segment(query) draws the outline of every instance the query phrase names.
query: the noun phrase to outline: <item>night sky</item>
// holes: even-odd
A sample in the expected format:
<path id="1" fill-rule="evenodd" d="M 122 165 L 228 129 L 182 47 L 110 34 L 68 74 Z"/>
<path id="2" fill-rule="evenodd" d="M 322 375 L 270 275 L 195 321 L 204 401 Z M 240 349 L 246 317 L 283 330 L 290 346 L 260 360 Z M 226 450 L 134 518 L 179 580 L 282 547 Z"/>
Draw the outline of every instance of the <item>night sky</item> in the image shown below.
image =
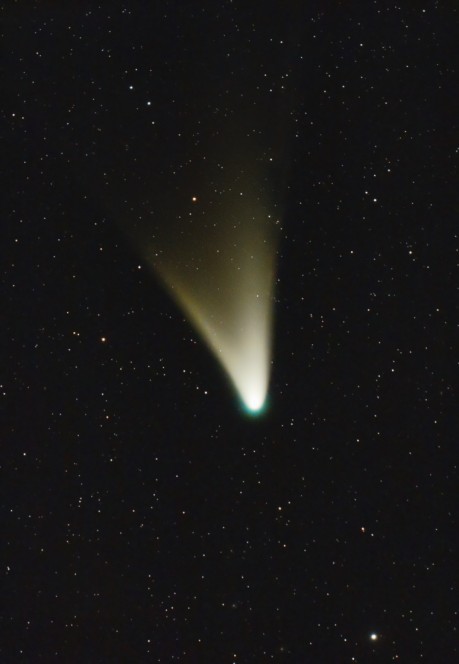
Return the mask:
<path id="1" fill-rule="evenodd" d="M 457 367 L 458 201 L 457 196 L 458 110 L 457 42 L 458 12 L 453 3 L 347 3 L 166 0 L 162 2 L 8 2 L 2 6 L 2 154 L 1 293 L 3 318 L 1 348 L 1 553 L 0 658 L 2 662 L 185 662 L 210 664 L 424 662 L 458 662 L 457 605 L 457 399 L 453 378 Z M 243 230 L 246 195 L 271 211 L 277 229 L 273 351 L 267 410 L 249 418 L 217 360 L 154 271 L 158 260 L 199 272 L 212 284 L 213 229 L 221 227 L 221 209 L 237 200 Z M 237 239 L 222 246 L 229 261 L 245 247 Z"/>

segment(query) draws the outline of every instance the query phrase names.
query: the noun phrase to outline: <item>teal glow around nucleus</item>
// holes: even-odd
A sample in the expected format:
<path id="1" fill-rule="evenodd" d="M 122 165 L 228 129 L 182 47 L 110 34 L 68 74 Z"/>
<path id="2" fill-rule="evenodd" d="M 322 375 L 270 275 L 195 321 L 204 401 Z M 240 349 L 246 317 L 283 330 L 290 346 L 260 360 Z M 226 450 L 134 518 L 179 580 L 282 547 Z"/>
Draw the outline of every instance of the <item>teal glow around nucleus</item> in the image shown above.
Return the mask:
<path id="1" fill-rule="evenodd" d="M 251 418 L 256 418 L 261 416 L 265 414 L 269 407 L 269 401 L 267 397 L 259 404 L 252 403 L 248 403 L 241 399 L 241 406 L 243 411 L 245 415 Z"/>

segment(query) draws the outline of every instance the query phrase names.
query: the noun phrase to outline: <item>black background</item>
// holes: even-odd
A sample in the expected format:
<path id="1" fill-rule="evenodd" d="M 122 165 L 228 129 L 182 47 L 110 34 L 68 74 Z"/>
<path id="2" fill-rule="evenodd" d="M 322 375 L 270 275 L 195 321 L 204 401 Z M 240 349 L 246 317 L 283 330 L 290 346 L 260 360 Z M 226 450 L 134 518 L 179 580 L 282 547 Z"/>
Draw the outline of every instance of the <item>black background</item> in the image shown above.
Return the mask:
<path id="1" fill-rule="evenodd" d="M 452 662 L 457 657 L 456 514 L 457 467 L 453 449 L 458 429 L 453 374 L 457 366 L 457 198 L 453 195 L 457 148 L 456 8 L 436 2 L 399 7 L 388 3 L 258 3 L 214 2 L 7 3 L 2 10 L 2 311 L 1 450 L 2 594 L 0 650 L 3 662 L 389 662 Z M 269 163 L 265 180 L 282 219 L 275 309 L 276 327 L 269 409 L 261 418 L 246 418 L 214 359 L 155 278 L 131 234 L 158 234 L 213 177 L 205 158 L 217 145 L 222 154 L 243 144 L 252 146 L 255 162 Z"/>

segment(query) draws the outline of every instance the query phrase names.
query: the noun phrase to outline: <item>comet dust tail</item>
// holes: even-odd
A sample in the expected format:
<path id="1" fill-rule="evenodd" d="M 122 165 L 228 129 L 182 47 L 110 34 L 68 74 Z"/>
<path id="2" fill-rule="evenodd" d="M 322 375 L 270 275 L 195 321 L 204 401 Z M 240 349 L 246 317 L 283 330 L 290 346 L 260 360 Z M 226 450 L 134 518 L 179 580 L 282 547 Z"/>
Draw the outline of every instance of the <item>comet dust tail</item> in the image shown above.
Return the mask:
<path id="1" fill-rule="evenodd" d="M 183 225 L 182 231 L 175 229 L 151 262 L 167 288 L 218 360 L 239 396 L 246 411 L 253 414 L 260 412 L 265 404 L 269 384 L 272 346 L 276 245 L 277 228 L 274 216 L 254 193 L 246 189 L 236 193 L 229 192 L 220 197 L 219 204 L 210 206 L 202 196 L 192 196 L 189 203 L 191 220 L 197 217 L 196 223 Z"/>

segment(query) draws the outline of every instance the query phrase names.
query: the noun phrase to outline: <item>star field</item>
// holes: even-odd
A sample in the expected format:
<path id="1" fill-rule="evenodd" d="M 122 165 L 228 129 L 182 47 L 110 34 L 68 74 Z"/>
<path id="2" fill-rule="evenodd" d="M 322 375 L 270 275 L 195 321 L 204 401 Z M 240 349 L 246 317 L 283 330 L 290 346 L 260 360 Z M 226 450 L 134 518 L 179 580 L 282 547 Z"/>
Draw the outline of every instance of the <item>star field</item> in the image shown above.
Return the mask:
<path id="1" fill-rule="evenodd" d="M 376 1 L 349 7 L 312 2 L 265 5 L 235 1 L 177 3 L 11 3 L 2 9 L 3 95 L 1 290 L 3 303 L 0 442 L 1 446 L 2 597 L 0 653 L 2 662 L 167 662 L 237 664 L 268 662 L 454 662 L 458 656 L 457 609 L 457 324 L 458 243 L 457 216 L 457 8 L 436 2 L 406 6 Z M 273 352 L 267 408 L 258 418 L 243 413 L 222 369 L 153 270 L 162 263 L 191 276 L 188 285 L 212 280 L 209 265 L 220 260 L 235 274 L 257 254 L 244 243 L 242 210 L 263 209 L 277 231 Z M 222 210 L 240 211 L 228 220 L 222 234 Z"/>

